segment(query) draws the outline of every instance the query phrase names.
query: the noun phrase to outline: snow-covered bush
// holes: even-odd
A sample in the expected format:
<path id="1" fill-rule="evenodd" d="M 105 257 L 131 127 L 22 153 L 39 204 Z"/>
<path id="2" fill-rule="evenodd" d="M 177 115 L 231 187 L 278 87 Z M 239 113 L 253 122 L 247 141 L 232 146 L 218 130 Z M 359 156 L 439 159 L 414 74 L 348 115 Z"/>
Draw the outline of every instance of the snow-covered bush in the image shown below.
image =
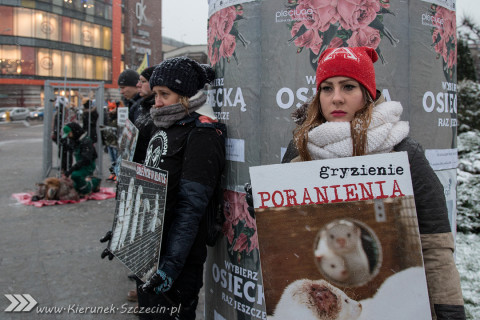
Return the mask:
<path id="1" fill-rule="evenodd" d="M 458 137 L 458 144 L 459 164 L 457 170 L 457 208 L 458 212 L 457 221 L 457 230 L 461 232 L 467 232 L 480 233 L 480 131 L 476 130 L 467 132 L 460 133 Z"/>
<path id="2" fill-rule="evenodd" d="M 459 133 L 474 130 L 480 130 L 480 84 L 469 80 L 465 80 L 458 83 L 457 89 L 458 89 L 457 103 L 458 105 L 457 112 L 458 110 L 458 120 L 459 124 L 458 131 Z"/>

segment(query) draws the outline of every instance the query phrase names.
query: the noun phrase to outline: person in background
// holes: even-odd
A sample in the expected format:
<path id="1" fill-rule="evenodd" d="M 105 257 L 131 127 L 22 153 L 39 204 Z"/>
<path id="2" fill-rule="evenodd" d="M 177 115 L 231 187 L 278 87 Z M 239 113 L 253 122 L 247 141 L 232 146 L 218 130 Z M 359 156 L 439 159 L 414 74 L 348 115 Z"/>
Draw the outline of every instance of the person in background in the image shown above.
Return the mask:
<path id="1" fill-rule="evenodd" d="M 97 121 L 99 116 L 97 110 L 96 106 L 93 105 L 93 101 L 88 98 L 83 98 L 82 101 L 83 107 L 82 120 L 83 128 L 87 133 L 90 138 L 94 144 L 98 141 L 97 132 Z"/>
<path id="2" fill-rule="evenodd" d="M 65 177 L 70 177 L 73 181 L 74 187 L 80 196 L 85 196 L 93 192 L 98 192 L 100 189 L 100 184 L 101 180 L 93 176 L 96 166 L 95 159 L 98 157 L 92 141 L 88 135 L 78 123 L 72 122 L 67 124 L 63 128 L 63 134 L 62 138 L 68 138 L 70 151 L 73 151 L 75 159 L 75 164 L 65 172 Z"/>
<path id="3" fill-rule="evenodd" d="M 73 160 L 73 156 L 66 146 L 66 139 L 62 139 L 62 133 L 58 133 L 60 127 L 61 129 L 66 123 L 70 122 L 69 119 L 70 112 L 69 103 L 68 99 L 62 96 L 57 96 L 54 106 L 55 106 L 55 111 L 53 116 L 52 127 L 52 133 L 51 138 L 53 142 L 57 144 L 58 152 L 58 157 L 60 161 L 60 170 L 62 174 L 68 170 L 72 165 Z"/>
<path id="4" fill-rule="evenodd" d="M 57 96 L 55 100 L 55 111 L 53 116 L 52 127 L 52 141 L 56 143 L 58 148 L 58 157 L 60 161 L 60 171 L 62 174 L 69 169 L 72 165 L 73 160 L 73 156 L 71 152 L 66 147 L 66 139 L 62 139 L 62 133 L 58 132 L 65 124 L 76 120 L 76 116 L 75 111 L 73 107 L 67 98 L 63 96 Z"/>
<path id="5" fill-rule="evenodd" d="M 177 314 L 162 313 L 156 314 L 139 314 L 141 319 L 195 319 L 199 291 L 203 284 L 203 266 L 207 256 L 206 239 L 207 229 L 205 212 L 212 198 L 225 164 L 225 126 L 216 120 L 211 106 L 206 103 L 207 97 L 202 88 L 216 77 L 213 70 L 210 66 L 200 64 L 186 57 L 166 59 L 156 67 L 150 78 L 150 86 L 155 96 L 155 103 L 150 111 L 156 130 L 149 143 L 145 160 L 145 165 L 159 168 L 168 171 L 167 193 L 159 267 L 155 274 L 143 286 L 140 281 L 137 286 L 139 307 L 164 307 L 168 309 L 181 306 Z"/>
<path id="6" fill-rule="evenodd" d="M 148 145 L 152 134 L 155 128 L 150 112 L 151 107 L 154 105 L 155 101 L 154 95 L 150 87 L 149 80 L 155 67 L 155 66 L 146 68 L 140 75 L 137 86 L 140 92 L 142 99 L 139 110 L 139 114 L 134 124 L 139 131 L 139 133 L 133 158 L 133 162 L 143 164 L 145 159 Z"/>
<path id="7" fill-rule="evenodd" d="M 118 155 L 118 140 L 117 117 L 117 103 L 114 101 L 108 101 L 105 119 L 105 126 L 102 131 L 103 144 L 104 144 L 107 150 L 110 160 L 111 165 L 109 168 L 110 175 L 106 180 L 112 181 L 116 181 L 115 167 Z"/>
<path id="8" fill-rule="evenodd" d="M 282 160 L 283 163 L 325 159 L 404 151 L 408 152 L 416 208 L 429 296 L 433 319 L 465 320 L 465 313 L 459 275 L 453 258 L 454 242 L 447 213 L 443 187 L 426 158 L 422 146 L 409 136 L 409 122 L 399 120 L 403 110 L 400 102 L 386 101 L 382 94 L 376 89 L 374 63 L 379 58 L 374 49 L 366 47 L 327 49 L 321 54 L 316 74 L 317 92 L 312 101 L 299 108 L 293 115 L 296 125 L 293 137 Z"/>
<path id="9" fill-rule="evenodd" d="M 142 99 L 139 92 L 139 88 L 137 86 L 139 80 L 139 76 L 137 72 L 130 69 L 126 69 L 120 74 L 117 82 L 122 96 L 124 101 L 124 105 L 129 108 L 129 115 L 128 117 L 131 122 L 134 123 L 139 114 L 139 111 L 141 100 Z"/>
<path id="10" fill-rule="evenodd" d="M 139 114 L 134 124 L 139 131 L 139 133 L 136 144 L 135 152 L 133 158 L 133 162 L 143 164 L 145 159 L 148 145 L 152 134 L 156 128 L 151 117 L 150 112 L 151 107 L 155 104 L 155 98 L 153 92 L 150 87 L 149 80 L 156 66 L 152 66 L 143 70 L 140 75 L 137 87 L 139 89 L 142 100 L 140 105 Z M 136 288 L 134 290 L 130 290 L 127 294 L 127 300 L 133 302 L 137 301 L 137 292 Z M 139 281 L 135 276 L 135 280 Z"/>

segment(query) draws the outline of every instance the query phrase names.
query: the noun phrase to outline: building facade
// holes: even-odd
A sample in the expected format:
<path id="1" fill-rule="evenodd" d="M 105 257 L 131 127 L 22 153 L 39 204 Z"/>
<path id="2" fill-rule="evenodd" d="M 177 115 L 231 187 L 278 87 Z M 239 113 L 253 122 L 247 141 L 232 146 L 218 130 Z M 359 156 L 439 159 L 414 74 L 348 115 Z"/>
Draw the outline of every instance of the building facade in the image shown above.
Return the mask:
<path id="1" fill-rule="evenodd" d="M 39 0 L 35 1 L 23 0 L 0 0 L 0 95 L 1 107 L 29 107 L 43 104 L 43 85 L 46 80 L 79 81 L 103 81 L 107 90 L 106 97 L 117 88 L 116 81 L 120 73 L 125 67 L 132 68 L 138 67 L 147 52 L 154 61 L 162 61 L 161 22 L 161 0 Z M 78 105 L 78 99 L 71 98 L 71 102 Z M 58 94 L 70 94 L 64 92 Z"/>

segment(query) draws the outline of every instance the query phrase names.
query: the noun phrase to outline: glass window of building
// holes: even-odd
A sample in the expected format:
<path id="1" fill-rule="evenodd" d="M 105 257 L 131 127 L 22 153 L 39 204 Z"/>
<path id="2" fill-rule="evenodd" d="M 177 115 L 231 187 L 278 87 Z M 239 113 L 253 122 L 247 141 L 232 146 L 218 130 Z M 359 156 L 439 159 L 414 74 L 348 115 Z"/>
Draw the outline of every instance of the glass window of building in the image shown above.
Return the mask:
<path id="1" fill-rule="evenodd" d="M 59 20 L 58 16 L 54 14 L 50 14 L 42 11 L 37 11 L 35 14 L 35 37 L 45 39 L 57 41 L 60 40 L 60 27 L 58 22 Z"/>
<path id="2" fill-rule="evenodd" d="M 103 42 L 102 48 L 106 50 L 112 50 L 112 42 L 111 44 L 112 39 L 112 35 L 111 28 L 105 27 L 103 27 L 103 39 L 102 44 Z"/>
<path id="3" fill-rule="evenodd" d="M 0 62 L 1 74 L 8 74 L 12 75 L 21 73 L 21 55 L 20 50 L 18 46 L 6 45 L 2 45 L 0 48 Z"/>
<path id="4" fill-rule="evenodd" d="M 77 54 L 79 53 L 75 54 L 74 63 L 75 71 L 74 78 L 86 78 L 85 74 L 84 61 L 84 55 L 82 54 Z"/>
<path id="5" fill-rule="evenodd" d="M 15 8 L 14 13 L 14 35 L 26 37 L 34 37 L 34 25 L 32 16 L 34 12 L 30 9 L 22 8 Z"/>

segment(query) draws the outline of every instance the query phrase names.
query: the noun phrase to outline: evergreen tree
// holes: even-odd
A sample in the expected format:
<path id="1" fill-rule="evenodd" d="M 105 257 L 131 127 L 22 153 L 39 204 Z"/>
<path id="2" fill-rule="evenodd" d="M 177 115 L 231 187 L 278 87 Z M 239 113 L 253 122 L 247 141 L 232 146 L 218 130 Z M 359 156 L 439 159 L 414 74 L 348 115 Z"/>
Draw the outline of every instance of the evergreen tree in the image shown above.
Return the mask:
<path id="1" fill-rule="evenodd" d="M 458 131 L 460 133 L 475 130 L 480 130 L 480 84 L 469 80 L 465 80 L 458 83 L 457 90 L 458 88 L 457 102 L 458 100 L 458 120 L 459 124 Z"/>
<path id="2" fill-rule="evenodd" d="M 473 59 L 467 42 L 463 39 L 458 38 L 457 43 L 457 77 L 458 81 L 467 80 L 477 81 L 475 66 L 474 60 Z"/>
<path id="3" fill-rule="evenodd" d="M 473 52 L 477 55 L 479 54 L 480 34 L 480 28 L 474 21 L 472 17 L 468 16 L 464 16 L 461 25 L 457 29 L 457 79 L 459 82 L 463 80 L 470 80 L 475 81 L 479 80 L 476 71 L 474 70 L 478 68 L 478 59 L 474 59 L 474 58 L 468 44 L 472 44 L 477 48 Z"/>

